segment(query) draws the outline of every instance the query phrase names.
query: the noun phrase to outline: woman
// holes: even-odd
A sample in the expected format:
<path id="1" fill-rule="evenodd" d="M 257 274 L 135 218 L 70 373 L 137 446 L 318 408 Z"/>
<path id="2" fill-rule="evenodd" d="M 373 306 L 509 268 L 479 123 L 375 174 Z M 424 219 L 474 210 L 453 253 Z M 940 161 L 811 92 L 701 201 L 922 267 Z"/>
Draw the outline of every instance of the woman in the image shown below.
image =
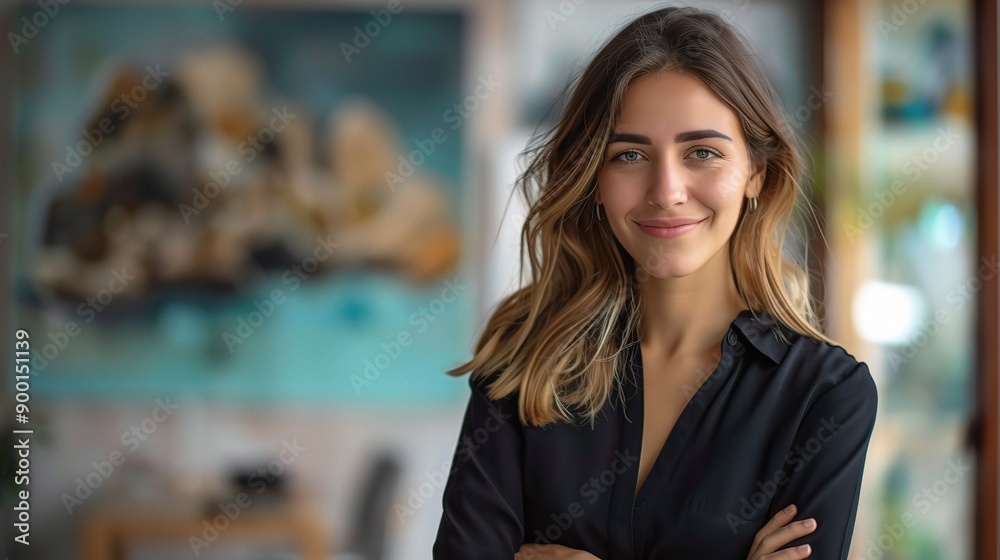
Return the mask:
<path id="1" fill-rule="evenodd" d="M 690 8 L 665 8 L 638 17 L 609 41 L 582 74 L 553 132 L 539 148 L 519 184 L 532 203 L 521 237 L 530 260 L 533 281 L 499 303 L 477 344 L 474 359 L 448 372 L 455 375 L 470 371 L 471 395 L 443 500 L 444 511 L 434 549 L 435 559 L 540 559 L 846 559 L 854 525 L 863 467 L 876 412 L 877 392 L 867 366 L 821 333 L 808 296 L 807 273 L 783 256 L 782 242 L 799 190 L 800 161 L 771 89 L 755 68 L 738 36 L 717 16 Z"/>

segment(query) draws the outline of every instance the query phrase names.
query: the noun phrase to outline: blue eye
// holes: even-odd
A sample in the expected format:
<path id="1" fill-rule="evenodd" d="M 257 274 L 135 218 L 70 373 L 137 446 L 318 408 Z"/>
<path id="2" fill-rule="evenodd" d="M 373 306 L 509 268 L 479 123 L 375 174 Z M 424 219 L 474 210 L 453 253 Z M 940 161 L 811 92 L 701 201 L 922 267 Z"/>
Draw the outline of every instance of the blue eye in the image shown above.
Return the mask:
<path id="1" fill-rule="evenodd" d="M 626 150 L 621 152 L 620 152 L 611 159 L 611 161 L 627 165 L 639 163 L 640 162 L 639 158 L 643 155 L 636 150 Z M 621 159 L 623 155 L 626 158 Z"/>
<path id="2" fill-rule="evenodd" d="M 694 159 L 702 161 L 706 161 L 713 158 L 707 156 L 712 155 L 718 157 L 722 157 L 722 155 L 716 151 L 711 149 L 702 147 L 703 148 L 698 148 L 693 151 L 692 154 L 699 154 L 705 157 L 695 157 Z"/>

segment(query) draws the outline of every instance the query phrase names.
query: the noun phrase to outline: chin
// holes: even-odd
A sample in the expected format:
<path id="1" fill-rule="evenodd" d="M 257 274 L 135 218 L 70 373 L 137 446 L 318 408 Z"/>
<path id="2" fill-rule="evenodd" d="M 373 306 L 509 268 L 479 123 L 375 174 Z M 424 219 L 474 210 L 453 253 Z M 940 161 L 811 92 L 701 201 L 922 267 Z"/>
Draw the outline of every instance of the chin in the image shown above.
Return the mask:
<path id="1" fill-rule="evenodd" d="M 638 264 L 642 270 L 637 271 L 640 277 L 663 279 L 686 277 L 694 273 L 701 268 L 702 263 L 694 262 L 694 260 L 689 258 L 666 258 L 658 263 L 644 263 L 636 259 L 637 266 Z"/>
<path id="2" fill-rule="evenodd" d="M 696 272 L 696 268 L 663 267 L 662 267 L 658 269 L 647 269 L 646 273 L 640 273 L 642 276 L 643 274 L 648 278 L 654 278 L 663 280 L 668 279 L 681 278 L 686 277 Z"/>

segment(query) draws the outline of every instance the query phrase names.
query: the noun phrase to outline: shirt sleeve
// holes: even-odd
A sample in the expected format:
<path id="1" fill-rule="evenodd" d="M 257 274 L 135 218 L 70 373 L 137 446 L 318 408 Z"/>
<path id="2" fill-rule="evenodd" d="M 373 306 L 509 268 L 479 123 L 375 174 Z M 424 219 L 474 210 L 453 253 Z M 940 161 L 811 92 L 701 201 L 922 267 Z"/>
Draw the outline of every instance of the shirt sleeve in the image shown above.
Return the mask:
<path id="1" fill-rule="evenodd" d="M 494 401 L 486 396 L 487 380 L 472 380 L 470 375 L 471 394 L 467 406 L 449 476 L 443 495 L 443 512 L 433 549 L 433 559 L 438 560 L 465 559 L 471 558 L 512 560 L 524 541 L 524 523 L 521 473 L 523 436 L 517 410 L 516 396 Z"/>
<path id="2" fill-rule="evenodd" d="M 811 560 L 847 560 L 855 523 L 863 471 L 871 434 L 874 426 L 878 400 L 876 387 L 866 363 L 860 363 L 838 383 L 821 395 L 806 412 L 784 464 L 775 480 L 779 484 L 765 522 L 793 502 L 798 508 L 795 521 L 816 518 L 817 528 L 811 533 L 792 541 L 782 549 L 809 543 L 812 547 Z"/>

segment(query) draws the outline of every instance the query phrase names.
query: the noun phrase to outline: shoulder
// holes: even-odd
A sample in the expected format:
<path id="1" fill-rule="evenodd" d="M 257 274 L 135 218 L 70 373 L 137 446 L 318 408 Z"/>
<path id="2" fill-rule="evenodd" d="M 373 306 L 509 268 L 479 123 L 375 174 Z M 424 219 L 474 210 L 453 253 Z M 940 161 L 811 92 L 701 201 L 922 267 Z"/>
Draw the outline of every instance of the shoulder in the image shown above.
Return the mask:
<path id="1" fill-rule="evenodd" d="M 502 369 L 491 373 L 486 374 L 474 371 L 468 375 L 467 381 L 471 389 L 474 393 L 478 393 L 489 399 L 488 395 L 490 391 L 491 386 L 499 380 L 503 373 Z"/>
<path id="2" fill-rule="evenodd" d="M 764 315 L 764 323 L 774 344 L 781 346 L 781 351 L 774 354 L 779 358 L 773 374 L 777 377 L 775 381 L 793 390 L 807 408 L 821 398 L 828 400 L 850 398 L 874 410 L 878 400 L 877 388 L 867 363 L 859 360 L 843 346 L 819 340 L 797 332 L 769 315 Z"/>
<path id="3" fill-rule="evenodd" d="M 499 410 L 506 414 L 513 414 L 513 418 L 518 418 L 519 404 L 519 391 L 515 389 L 503 397 L 493 399 L 490 395 L 492 386 L 502 378 L 503 370 L 485 374 L 469 373 L 467 381 L 471 391 L 471 400 L 489 408 Z"/>

